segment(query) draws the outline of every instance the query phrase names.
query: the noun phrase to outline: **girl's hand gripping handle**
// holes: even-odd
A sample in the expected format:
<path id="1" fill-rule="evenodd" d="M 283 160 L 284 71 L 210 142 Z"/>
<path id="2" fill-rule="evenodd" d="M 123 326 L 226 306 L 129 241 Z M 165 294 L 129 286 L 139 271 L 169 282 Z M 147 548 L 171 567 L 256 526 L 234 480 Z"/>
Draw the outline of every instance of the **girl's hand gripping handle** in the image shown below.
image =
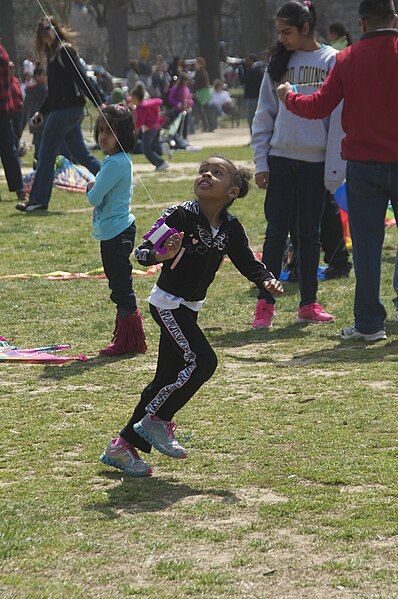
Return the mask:
<path id="1" fill-rule="evenodd" d="M 163 262 L 171 259 L 175 257 L 180 251 L 182 243 L 184 236 L 184 232 L 179 232 L 181 233 L 176 233 L 170 236 L 163 245 L 163 250 L 167 250 L 163 253 L 156 252 L 155 258 L 159 262 Z"/>

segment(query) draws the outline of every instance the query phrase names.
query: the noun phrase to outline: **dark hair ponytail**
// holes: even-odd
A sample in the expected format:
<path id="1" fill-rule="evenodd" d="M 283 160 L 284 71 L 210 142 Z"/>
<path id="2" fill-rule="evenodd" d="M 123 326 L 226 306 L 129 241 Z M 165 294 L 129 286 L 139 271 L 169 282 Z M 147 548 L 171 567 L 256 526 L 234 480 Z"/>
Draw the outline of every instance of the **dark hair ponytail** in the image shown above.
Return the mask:
<path id="1" fill-rule="evenodd" d="M 347 41 L 348 46 L 351 46 L 353 44 L 353 40 L 350 32 L 347 28 L 342 22 L 338 21 L 334 21 L 329 25 L 328 29 L 330 33 L 334 33 L 335 34 L 340 38 L 345 37 Z"/>
<path id="2" fill-rule="evenodd" d="M 307 22 L 309 25 L 309 33 L 313 35 L 317 21 L 317 16 L 315 8 L 311 0 L 305 0 L 301 1 L 293 0 L 284 4 L 278 11 L 275 18 L 283 20 L 289 25 L 296 27 L 301 31 Z M 275 82 L 280 82 L 287 70 L 290 58 L 293 52 L 286 49 L 282 42 L 277 42 L 277 44 L 270 49 L 270 60 L 268 66 L 268 72 L 271 78 Z"/>

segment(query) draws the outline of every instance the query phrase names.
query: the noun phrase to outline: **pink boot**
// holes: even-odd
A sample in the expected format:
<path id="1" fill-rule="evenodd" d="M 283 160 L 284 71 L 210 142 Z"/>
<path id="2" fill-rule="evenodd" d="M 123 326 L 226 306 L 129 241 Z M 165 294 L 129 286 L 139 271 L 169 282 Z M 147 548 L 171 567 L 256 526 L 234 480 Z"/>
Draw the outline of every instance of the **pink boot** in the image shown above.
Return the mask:
<path id="1" fill-rule="evenodd" d="M 138 309 L 132 314 L 130 314 L 124 318 L 117 315 L 116 319 L 115 328 L 112 341 L 105 349 L 100 350 L 100 355 L 105 356 L 119 356 L 132 353 L 146 353 L 147 349 L 140 311 Z"/>

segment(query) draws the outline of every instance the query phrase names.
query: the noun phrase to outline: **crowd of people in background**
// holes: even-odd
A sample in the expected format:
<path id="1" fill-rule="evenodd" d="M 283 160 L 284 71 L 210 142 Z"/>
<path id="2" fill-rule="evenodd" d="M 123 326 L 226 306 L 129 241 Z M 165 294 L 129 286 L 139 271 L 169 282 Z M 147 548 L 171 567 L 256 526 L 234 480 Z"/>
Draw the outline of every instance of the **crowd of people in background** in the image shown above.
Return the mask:
<path id="1" fill-rule="evenodd" d="M 266 61 L 251 53 L 245 60 L 233 59 L 233 64 L 229 64 L 225 51 L 225 42 L 220 42 L 220 77 L 210 82 L 205 59 L 201 56 L 186 61 L 176 55 L 168 64 L 162 56 L 158 54 L 153 65 L 149 60 L 131 58 L 124 78 L 112 78 L 103 67 L 90 67 L 87 72 L 90 81 L 96 88 L 97 95 L 101 95 L 101 102 L 105 104 L 121 102 L 140 115 L 154 110 L 154 106 L 158 106 L 159 116 L 149 128 L 158 132 L 152 134 L 160 154 L 169 154 L 169 147 L 159 142 L 160 130 L 173 123 L 175 130 L 170 139 L 174 149 L 185 149 L 188 145 L 188 135 L 197 131 L 214 132 L 219 125 L 219 118 L 227 116 L 239 123 L 240 112 L 247 111 L 249 129 L 254 115 Z M 16 147 L 21 157 L 27 151 L 22 134 L 26 126 L 33 135 L 32 142 L 35 148 L 35 164 L 36 168 L 43 123 L 33 123 L 32 118 L 39 110 L 47 94 L 47 84 L 46 57 L 42 54 L 40 63 L 29 56 L 23 60 L 21 80 L 16 76 L 13 62 L 9 61 L 11 91 L 13 100 L 12 121 Z M 154 147 L 143 142 L 147 126 L 144 121 L 139 129 L 135 153 L 144 153 L 156 168 L 165 168 L 167 161 L 160 162 L 154 155 Z M 63 143 L 62 148 L 68 158 L 74 158 Z M 238 87 L 243 88 L 243 93 L 233 93 Z M 137 99 L 141 97 L 143 89 L 143 98 L 137 103 Z M 155 99 L 160 102 L 148 102 Z"/>
<path id="2" fill-rule="evenodd" d="M 146 124 L 142 124 L 138 136 L 135 153 L 143 153 L 156 168 L 162 170 L 168 166 L 167 160 L 154 156 L 170 155 L 170 140 L 174 149 L 184 149 L 189 145 L 188 135 L 197 131 L 212 132 L 217 129 L 220 117 L 226 116 L 239 123 L 240 116 L 243 112 L 247 118 L 250 134 L 265 69 L 268 63 L 269 56 L 266 50 L 258 54 L 251 53 L 243 59 L 228 58 L 226 43 L 221 41 L 219 45 L 219 77 L 210 82 L 205 59 L 199 56 L 195 59 L 186 60 L 178 56 L 173 57 L 168 64 L 162 55 L 157 55 L 153 64 L 148 58 L 131 58 L 123 80 L 112 78 L 103 67 L 93 67 L 89 75 L 104 103 L 123 102 L 134 112 L 138 107 L 133 100 L 133 90 L 137 101 L 137 90 L 144 89 L 144 97 L 139 104 L 139 113 L 152 112 L 156 104 L 160 113 L 150 134 L 144 135 Z M 15 144 L 20 157 L 26 152 L 26 145 L 22 134 L 25 128 L 29 128 L 35 150 L 34 157 L 36 167 L 43 123 L 33 124 L 32 118 L 44 101 L 47 90 L 47 77 L 45 62 L 37 62 L 30 54 L 21 63 L 22 78 L 16 76 L 14 63 L 9 60 L 9 68 L 12 99 L 12 125 Z M 329 26 L 328 43 L 339 51 L 352 43 L 351 35 L 342 22 L 336 21 Z M 162 144 L 159 131 L 174 122 L 172 137 Z M 69 158 L 74 159 L 66 144 L 62 144 L 63 153 Z M 148 137 L 155 138 L 154 144 L 147 144 Z M 153 98 L 160 99 L 161 103 L 147 102 Z M 235 93 L 236 88 L 243 88 L 243 93 Z"/>

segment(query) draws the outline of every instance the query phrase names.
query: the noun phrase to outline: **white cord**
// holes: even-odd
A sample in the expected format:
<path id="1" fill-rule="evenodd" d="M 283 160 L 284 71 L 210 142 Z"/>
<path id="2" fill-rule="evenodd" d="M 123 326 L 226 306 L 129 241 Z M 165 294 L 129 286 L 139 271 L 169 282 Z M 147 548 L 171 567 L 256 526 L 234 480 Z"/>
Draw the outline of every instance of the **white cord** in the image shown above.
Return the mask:
<path id="1" fill-rule="evenodd" d="M 88 92 L 90 97 L 106 123 L 109 129 L 114 136 L 121 150 L 130 164 L 131 163 L 131 159 L 122 146 L 121 143 L 103 111 L 100 106 L 96 101 L 91 92 L 87 84 L 79 70 L 73 60 L 70 54 L 68 49 L 56 30 L 41 3 L 40 0 L 36 0 L 39 6 L 52 29 L 68 56 L 72 64 L 79 76 Z M 149 198 L 160 215 L 162 214 L 153 198 L 144 183 L 141 177 L 137 173 L 136 176 L 140 182 L 146 193 Z"/>

